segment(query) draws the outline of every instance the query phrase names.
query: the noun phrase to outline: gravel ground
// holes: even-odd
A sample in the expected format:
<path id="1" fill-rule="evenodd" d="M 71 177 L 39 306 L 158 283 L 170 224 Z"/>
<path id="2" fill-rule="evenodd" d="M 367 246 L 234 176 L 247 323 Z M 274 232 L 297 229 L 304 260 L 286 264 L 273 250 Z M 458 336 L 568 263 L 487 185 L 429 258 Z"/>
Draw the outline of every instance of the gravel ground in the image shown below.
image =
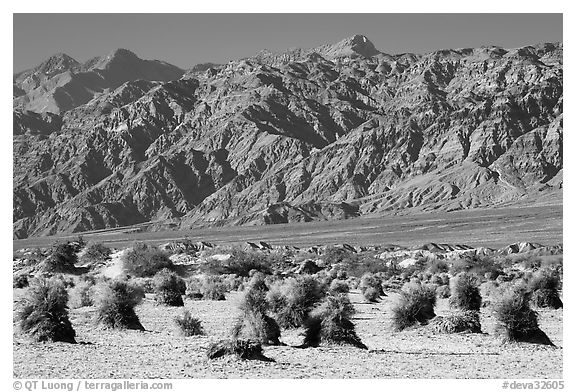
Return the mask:
<path id="1" fill-rule="evenodd" d="M 390 308 L 396 295 L 392 293 L 377 304 L 366 304 L 358 292 L 352 292 L 350 297 L 357 311 L 354 320 L 358 334 L 370 350 L 363 350 L 346 346 L 331 346 L 303 349 L 290 347 L 300 342 L 299 331 L 283 332 L 282 339 L 289 346 L 265 347 L 264 353 L 275 362 L 247 361 L 226 357 L 210 361 L 206 359 L 206 348 L 210 343 L 227 337 L 232 326 L 241 293 L 229 293 L 227 301 L 186 301 L 185 306 L 202 321 L 206 336 L 184 337 L 180 335 L 173 321 L 174 316 L 182 312 L 182 308 L 156 306 L 150 294 L 136 310 L 146 331 L 105 330 L 93 324 L 94 307 L 87 307 L 70 311 L 70 317 L 77 334 L 78 344 L 54 343 L 37 343 L 20 334 L 16 327 L 13 339 L 14 378 L 509 378 L 562 378 L 563 342 L 562 338 L 563 310 L 539 310 L 541 328 L 558 347 L 551 347 L 528 344 L 502 344 L 493 336 L 494 320 L 487 307 L 482 309 L 482 334 L 435 334 L 425 327 L 401 332 L 392 332 L 390 325 Z M 442 315 L 448 311 L 447 300 L 439 300 L 435 313 Z M 15 298 L 19 297 L 21 290 L 15 289 Z"/>

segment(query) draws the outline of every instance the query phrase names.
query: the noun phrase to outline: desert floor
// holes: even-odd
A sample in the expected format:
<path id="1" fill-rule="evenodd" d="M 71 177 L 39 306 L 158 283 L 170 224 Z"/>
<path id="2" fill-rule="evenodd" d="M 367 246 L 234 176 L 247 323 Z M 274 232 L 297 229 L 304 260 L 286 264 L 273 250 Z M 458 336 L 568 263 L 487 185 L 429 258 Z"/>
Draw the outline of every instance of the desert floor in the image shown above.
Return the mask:
<path id="1" fill-rule="evenodd" d="M 108 246 L 122 248 L 130 245 L 135 241 L 144 241 L 151 244 L 159 244 L 187 237 L 194 241 L 206 241 L 218 244 L 228 244 L 243 243 L 247 241 L 265 241 L 273 245 L 290 245 L 305 247 L 321 244 L 331 244 L 346 243 L 357 245 L 377 245 L 394 244 L 404 246 L 420 245 L 431 242 L 500 248 L 516 242 L 535 242 L 547 245 L 555 245 L 563 242 L 563 208 L 560 201 L 559 205 L 535 206 L 508 208 L 475 209 L 449 212 L 434 212 L 406 215 L 394 215 L 343 220 L 269 225 L 265 226 L 241 226 L 214 228 L 203 228 L 173 231 L 143 232 L 130 233 L 136 228 L 120 228 L 82 234 L 84 239 L 101 242 Z M 49 246 L 58 239 L 67 240 L 76 240 L 78 234 L 53 237 L 38 237 L 12 241 L 14 249 Z"/>
<path id="2" fill-rule="evenodd" d="M 540 327 L 558 347 L 551 347 L 525 343 L 515 344 L 502 344 L 493 336 L 494 322 L 488 307 L 482 309 L 482 334 L 435 334 L 425 327 L 394 333 L 390 326 L 390 308 L 397 294 L 391 293 L 379 303 L 369 305 L 356 290 L 349 295 L 357 311 L 353 320 L 358 334 L 370 350 L 363 350 L 347 346 L 330 346 L 303 349 L 291 347 L 300 343 L 299 331 L 283 331 L 282 339 L 288 346 L 265 347 L 264 354 L 275 362 L 241 360 L 229 357 L 212 360 L 206 359 L 206 348 L 210 343 L 227 337 L 234 322 L 241 293 L 229 292 L 227 301 L 200 301 L 186 300 L 185 307 L 201 320 L 206 332 L 206 336 L 186 337 L 179 334 L 172 318 L 182 312 L 182 308 L 157 306 L 150 294 L 136 310 L 146 331 L 103 330 L 93 324 L 94 307 L 87 307 L 70 311 L 71 320 L 76 331 L 78 344 L 33 342 L 18 333 L 15 326 L 13 349 L 14 359 L 13 369 L 15 378 L 508 378 L 562 378 L 563 338 L 563 310 L 539 309 Z M 438 301 L 435 313 L 442 315 L 449 311 L 447 300 Z M 23 291 L 15 288 L 14 297 L 16 301 Z"/>

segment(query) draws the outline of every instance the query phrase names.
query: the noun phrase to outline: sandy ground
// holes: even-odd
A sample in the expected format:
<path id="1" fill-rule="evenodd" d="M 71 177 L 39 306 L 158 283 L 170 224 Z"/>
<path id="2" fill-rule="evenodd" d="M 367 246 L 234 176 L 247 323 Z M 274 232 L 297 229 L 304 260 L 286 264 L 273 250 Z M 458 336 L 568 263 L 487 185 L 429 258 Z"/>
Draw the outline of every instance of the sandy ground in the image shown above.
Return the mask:
<path id="1" fill-rule="evenodd" d="M 207 335 L 195 337 L 184 337 L 180 335 L 173 321 L 174 316 L 182 312 L 182 308 L 156 306 L 150 294 L 136 310 L 146 331 L 103 330 L 93 324 L 94 307 L 71 310 L 70 317 L 77 334 L 78 344 L 32 342 L 15 329 L 13 346 L 15 378 L 516 378 L 562 378 L 562 332 L 563 310 L 539 310 L 541 327 L 558 347 L 554 348 L 530 344 L 502 344 L 493 337 L 494 320 L 487 307 L 482 310 L 482 322 L 483 334 L 434 334 L 425 327 L 401 332 L 392 332 L 390 326 L 390 307 L 396 297 L 393 293 L 376 304 L 366 304 L 358 292 L 351 293 L 351 299 L 358 312 L 354 319 L 358 334 L 368 347 L 368 351 L 346 346 L 337 346 L 301 349 L 288 346 L 276 347 L 265 347 L 264 353 L 276 362 L 246 361 L 229 357 L 213 360 L 206 360 L 206 347 L 212 342 L 227 337 L 234 320 L 240 293 L 229 293 L 227 301 L 186 301 L 185 306 L 202 321 Z M 282 339 L 287 344 L 296 345 L 301 341 L 298 331 L 283 332 Z M 448 311 L 447 300 L 440 300 L 435 312 L 441 315 Z M 19 297 L 21 290 L 15 290 L 15 298 Z"/>

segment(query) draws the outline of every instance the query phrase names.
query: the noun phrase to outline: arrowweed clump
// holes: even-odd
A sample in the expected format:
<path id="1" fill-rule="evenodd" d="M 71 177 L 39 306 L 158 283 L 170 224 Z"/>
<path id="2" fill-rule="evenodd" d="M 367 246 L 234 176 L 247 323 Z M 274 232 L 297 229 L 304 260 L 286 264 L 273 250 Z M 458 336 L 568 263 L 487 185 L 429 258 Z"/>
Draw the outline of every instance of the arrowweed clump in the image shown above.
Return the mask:
<path id="1" fill-rule="evenodd" d="M 412 283 L 408 283 L 403 288 L 401 292 L 401 296 L 398 302 L 392 309 L 392 325 L 395 330 L 400 331 L 417 324 L 425 325 L 430 320 L 435 317 L 434 307 L 436 303 L 436 293 L 433 286 Z"/>
<path id="2" fill-rule="evenodd" d="M 58 341 L 75 343 L 75 332 L 68 317 L 68 311 L 67 306 L 68 298 L 68 294 L 61 280 L 54 278 L 44 278 L 40 277 L 32 280 L 28 288 L 25 296 L 20 303 L 20 307 L 16 315 L 20 327 L 23 332 L 31 336 L 37 341 L 49 341 L 53 342 Z"/>
<path id="3" fill-rule="evenodd" d="M 144 299 L 144 292 L 141 287 L 133 285 L 123 280 L 113 280 L 101 283 L 96 289 L 95 303 L 97 311 L 97 315 L 96 320 L 107 328 L 121 328 L 143 330 L 144 329 L 134 309 Z"/>

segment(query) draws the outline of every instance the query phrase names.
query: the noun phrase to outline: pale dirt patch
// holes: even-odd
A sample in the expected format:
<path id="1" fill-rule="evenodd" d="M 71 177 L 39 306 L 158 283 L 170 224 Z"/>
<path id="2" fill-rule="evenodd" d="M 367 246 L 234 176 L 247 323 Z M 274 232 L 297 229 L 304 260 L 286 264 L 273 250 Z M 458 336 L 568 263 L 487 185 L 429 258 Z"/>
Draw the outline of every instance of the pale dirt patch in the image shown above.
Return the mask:
<path id="1" fill-rule="evenodd" d="M 371 351 L 345 346 L 340 346 L 300 349 L 288 346 L 278 347 L 265 347 L 264 353 L 276 362 L 244 361 L 229 357 L 210 361 L 205 356 L 208 343 L 227 337 L 235 319 L 240 293 L 229 293 L 227 301 L 185 301 L 186 308 L 201 320 L 207 335 L 198 337 L 183 337 L 179 333 L 172 319 L 184 309 L 155 305 L 150 294 L 136 310 L 147 332 L 104 330 L 93 324 L 94 307 L 71 310 L 70 315 L 80 344 L 50 343 L 34 343 L 16 332 L 14 336 L 14 378 L 324 378 L 562 378 L 562 330 L 563 310 L 539 310 L 541 327 L 558 347 L 554 348 L 530 344 L 500 344 L 493 335 L 494 320 L 487 307 L 482 309 L 482 328 L 485 334 L 466 334 L 436 335 L 424 327 L 402 332 L 392 332 L 390 326 L 390 308 L 397 295 L 392 294 L 375 304 L 366 304 L 356 290 L 350 297 L 358 312 L 354 319 L 358 334 Z M 301 341 L 297 331 L 283 332 L 281 340 L 294 346 Z M 447 300 L 439 300 L 437 314 L 448 312 Z"/>
<path id="2" fill-rule="evenodd" d="M 123 254 L 126 252 L 126 249 L 110 254 L 110 261 L 108 261 L 106 266 L 102 269 L 101 274 L 106 277 L 113 279 L 118 277 L 124 274 L 124 271 L 122 259 Z"/>

